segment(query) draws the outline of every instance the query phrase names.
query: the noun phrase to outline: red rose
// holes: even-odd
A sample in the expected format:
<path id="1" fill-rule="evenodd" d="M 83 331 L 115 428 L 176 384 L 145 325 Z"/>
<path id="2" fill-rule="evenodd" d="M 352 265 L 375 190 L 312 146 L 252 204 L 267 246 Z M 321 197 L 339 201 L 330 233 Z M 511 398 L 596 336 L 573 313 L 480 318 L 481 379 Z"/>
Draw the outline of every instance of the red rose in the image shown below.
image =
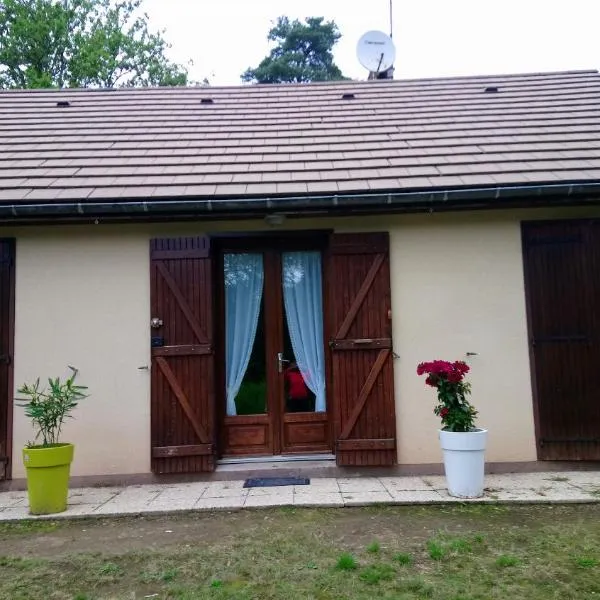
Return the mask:
<path id="1" fill-rule="evenodd" d="M 449 411 L 449 409 L 445 407 L 446 408 L 441 409 L 439 415 L 442 419 L 446 417 L 448 415 Z"/>
<path id="2" fill-rule="evenodd" d="M 437 387 L 438 378 L 435 374 L 431 374 L 426 378 L 425 383 L 428 385 L 433 387 Z"/>
<path id="3" fill-rule="evenodd" d="M 470 368 L 464 361 L 456 361 L 454 364 L 454 368 L 463 375 L 469 372 Z"/>
<path id="4" fill-rule="evenodd" d="M 462 382 L 466 373 L 470 370 L 469 366 L 463 361 L 458 361 L 452 362 L 437 359 L 431 362 L 423 362 L 418 364 L 417 369 L 417 375 L 422 375 L 427 374 L 426 384 L 436 388 L 441 380 L 453 384 L 458 384 Z"/>
<path id="5" fill-rule="evenodd" d="M 453 383 L 459 383 L 462 379 L 463 375 L 457 372 L 451 372 L 447 374 L 447 378 L 448 382 Z"/>

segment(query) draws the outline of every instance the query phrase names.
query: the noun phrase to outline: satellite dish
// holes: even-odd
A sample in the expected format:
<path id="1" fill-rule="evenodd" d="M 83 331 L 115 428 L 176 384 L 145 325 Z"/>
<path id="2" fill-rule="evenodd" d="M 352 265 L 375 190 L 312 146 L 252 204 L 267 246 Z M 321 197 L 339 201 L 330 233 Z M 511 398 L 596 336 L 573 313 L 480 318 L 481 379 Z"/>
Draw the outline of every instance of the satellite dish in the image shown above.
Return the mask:
<path id="1" fill-rule="evenodd" d="M 396 55 L 395 47 L 391 38 L 383 32 L 374 30 L 365 33 L 360 39 L 357 46 L 357 52 L 358 60 L 365 69 L 372 73 L 380 73 L 386 71 L 393 66 Z"/>

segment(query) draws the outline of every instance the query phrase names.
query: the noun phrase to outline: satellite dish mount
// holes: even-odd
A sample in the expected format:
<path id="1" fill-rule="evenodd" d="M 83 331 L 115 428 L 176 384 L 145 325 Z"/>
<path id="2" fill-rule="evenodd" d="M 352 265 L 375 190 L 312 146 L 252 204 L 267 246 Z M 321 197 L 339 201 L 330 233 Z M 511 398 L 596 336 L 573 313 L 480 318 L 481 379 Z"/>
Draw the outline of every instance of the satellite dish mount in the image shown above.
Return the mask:
<path id="1" fill-rule="evenodd" d="M 393 76 L 393 66 L 396 56 L 396 51 L 391 37 L 380 31 L 373 30 L 365 33 L 360 39 L 357 46 L 357 56 L 360 63 L 363 67 L 369 71 L 369 79 L 391 79 Z"/>

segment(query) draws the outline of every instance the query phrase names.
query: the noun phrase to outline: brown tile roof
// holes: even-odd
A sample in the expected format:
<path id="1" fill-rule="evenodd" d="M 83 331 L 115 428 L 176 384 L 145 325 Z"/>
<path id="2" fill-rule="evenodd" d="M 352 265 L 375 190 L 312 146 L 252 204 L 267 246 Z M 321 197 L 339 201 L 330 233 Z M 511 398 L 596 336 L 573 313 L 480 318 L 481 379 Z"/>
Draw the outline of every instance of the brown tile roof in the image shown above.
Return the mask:
<path id="1" fill-rule="evenodd" d="M 600 75 L 595 71 L 421 80 L 350 82 L 325 84 L 248 86 L 224 88 L 0 91 L 0 203 L 57 202 L 169 198 L 320 195 L 471 188 L 504 185 L 600 181 Z M 57 101 L 69 101 L 69 107 L 57 107 Z M 343 94 L 354 94 L 354 99 L 342 99 Z"/>

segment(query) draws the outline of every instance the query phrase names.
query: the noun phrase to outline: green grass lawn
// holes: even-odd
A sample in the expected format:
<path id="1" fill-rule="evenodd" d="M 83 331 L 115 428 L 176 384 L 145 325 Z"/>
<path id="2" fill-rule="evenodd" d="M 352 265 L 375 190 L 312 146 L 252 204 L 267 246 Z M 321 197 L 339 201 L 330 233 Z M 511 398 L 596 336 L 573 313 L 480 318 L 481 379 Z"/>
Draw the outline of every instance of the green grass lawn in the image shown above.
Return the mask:
<path id="1" fill-rule="evenodd" d="M 230 599 L 333 600 L 348 599 L 519 600 L 586 600 L 600 597 L 600 505 L 538 506 L 469 506 L 445 507 L 379 507 L 348 509 L 287 509 L 225 513 L 200 513 L 170 517 L 115 519 L 0 525 L 0 598 L 13 600 L 36 599 L 98 600 L 103 599 Z"/>

